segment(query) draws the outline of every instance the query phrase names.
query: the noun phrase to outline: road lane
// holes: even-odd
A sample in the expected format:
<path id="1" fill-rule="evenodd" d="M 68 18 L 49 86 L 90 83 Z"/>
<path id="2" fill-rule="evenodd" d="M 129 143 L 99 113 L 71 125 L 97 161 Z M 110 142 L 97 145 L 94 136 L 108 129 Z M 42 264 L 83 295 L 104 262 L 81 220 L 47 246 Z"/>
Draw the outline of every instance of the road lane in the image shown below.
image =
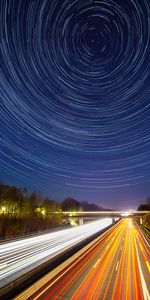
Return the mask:
<path id="1" fill-rule="evenodd" d="M 103 218 L 105 219 L 98 220 L 85 225 L 59 231 L 52 233 L 21 240 L 3 244 L 0 245 L 0 289 L 30 271 L 48 261 L 53 259 L 62 253 L 73 247 L 77 244 L 88 238 L 103 229 L 112 224 L 112 218 Z"/>
<path id="2" fill-rule="evenodd" d="M 58 274 L 35 293 L 31 296 L 23 299 L 41 299 L 47 300 L 54 299 L 60 299 L 77 300 L 82 299 L 91 300 L 96 300 L 100 299 L 104 300 L 135 300 L 150 300 L 150 290 L 149 286 L 150 278 L 149 268 L 150 260 L 150 250 L 149 246 L 135 221 L 128 219 L 123 219 L 113 228 L 112 228 L 89 249 Z"/>

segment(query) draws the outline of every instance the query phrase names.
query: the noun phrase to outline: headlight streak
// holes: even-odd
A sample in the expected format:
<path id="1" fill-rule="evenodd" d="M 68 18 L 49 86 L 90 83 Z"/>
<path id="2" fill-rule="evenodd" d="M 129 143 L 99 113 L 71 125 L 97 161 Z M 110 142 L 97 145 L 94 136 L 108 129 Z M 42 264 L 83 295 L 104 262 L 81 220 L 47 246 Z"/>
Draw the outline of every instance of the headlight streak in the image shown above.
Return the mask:
<path id="1" fill-rule="evenodd" d="M 102 238 L 98 238 L 83 249 L 73 258 L 64 264 L 61 265 L 55 272 L 51 272 L 39 280 L 22 293 L 15 298 L 18 300 L 25 298 L 34 300 L 39 299 L 55 299 L 64 298 L 73 300 L 82 299 L 104 299 L 117 300 L 121 299 L 136 300 L 148 300 L 150 297 L 149 279 L 150 257 L 149 253 L 150 247 L 145 241 L 139 227 L 133 219 L 125 218 L 118 223 L 104 234 Z"/>
<path id="2" fill-rule="evenodd" d="M 112 218 L 106 218 L 98 221 L 92 222 L 88 224 L 74 228 L 63 230 L 53 233 L 43 235 L 36 237 L 29 238 L 22 240 L 1 245 L 0 246 L 0 271 L 1 285 L 6 284 L 6 280 L 10 281 L 13 280 L 13 275 L 19 277 L 19 270 L 25 274 L 28 267 L 30 267 L 30 270 L 36 266 L 47 260 L 55 257 L 62 252 L 70 248 L 99 231 L 108 226 L 112 224 Z"/>

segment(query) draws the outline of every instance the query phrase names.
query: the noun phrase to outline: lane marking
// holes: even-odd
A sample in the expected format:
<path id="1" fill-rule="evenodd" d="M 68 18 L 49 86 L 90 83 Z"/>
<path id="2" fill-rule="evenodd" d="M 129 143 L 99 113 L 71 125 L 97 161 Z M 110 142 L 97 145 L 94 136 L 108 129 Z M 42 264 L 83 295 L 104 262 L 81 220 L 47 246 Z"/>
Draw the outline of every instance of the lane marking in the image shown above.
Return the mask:
<path id="1" fill-rule="evenodd" d="M 150 274 L 150 265 L 148 261 L 146 261 L 146 264 L 149 272 Z"/>
<path id="2" fill-rule="evenodd" d="M 150 300 L 150 297 L 149 292 L 147 288 L 147 287 L 143 274 L 140 262 L 140 260 L 137 247 L 136 240 L 134 236 L 136 250 L 138 263 L 139 267 L 141 281 L 142 287 L 144 298 L 144 300 Z"/>
<path id="3" fill-rule="evenodd" d="M 117 271 L 119 265 L 119 261 L 117 261 L 116 268 L 115 270 Z"/>
<path id="4" fill-rule="evenodd" d="M 95 269 L 98 264 L 100 260 L 100 258 L 99 258 L 93 267 Z"/>

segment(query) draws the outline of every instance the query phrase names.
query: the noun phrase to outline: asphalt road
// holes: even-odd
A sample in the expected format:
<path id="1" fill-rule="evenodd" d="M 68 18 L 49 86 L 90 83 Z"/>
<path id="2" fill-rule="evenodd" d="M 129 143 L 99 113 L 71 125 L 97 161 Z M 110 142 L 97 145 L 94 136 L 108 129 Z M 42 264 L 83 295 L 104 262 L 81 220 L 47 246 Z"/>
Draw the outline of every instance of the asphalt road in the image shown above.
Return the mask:
<path id="1" fill-rule="evenodd" d="M 26 293 L 22 294 L 20 299 L 24 300 L 25 299 L 41 299 L 48 300 L 52 299 L 79 300 L 96 300 L 100 299 L 104 300 L 135 300 L 142 300 L 140 299 L 149 300 L 150 298 L 150 248 L 138 225 L 131 219 L 123 219 L 108 231 L 103 236 L 96 240 L 88 250 L 81 254 L 65 268 L 41 287 L 37 281 L 36 288 L 37 292 L 35 292 L 35 285 L 30 288 L 30 294 L 33 289 L 33 295 L 28 297 Z"/>
<path id="2" fill-rule="evenodd" d="M 98 220 L 85 225 L 58 231 L 37 236 L 31 238 L 27 238 L 7 243 L 0 244 L 0 288 L 2 288 L 21 277 L 22 276 L 26 275 L 26 273 L 31 271 L 45 263 L 57 257 L 62 253 L 73 247 L 84 240 L 95 234 L 102 229 L 112 224 L 112 218 L 103 218 L 105 219 Z"/>

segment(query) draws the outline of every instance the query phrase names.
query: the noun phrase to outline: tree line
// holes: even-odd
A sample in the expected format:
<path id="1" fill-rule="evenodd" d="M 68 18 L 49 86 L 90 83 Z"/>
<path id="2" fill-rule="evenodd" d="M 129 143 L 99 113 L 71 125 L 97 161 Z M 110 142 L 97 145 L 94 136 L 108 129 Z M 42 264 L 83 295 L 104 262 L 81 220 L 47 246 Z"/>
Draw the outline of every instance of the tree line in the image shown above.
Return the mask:
<path id="1" fill-rule="evenodd" d="M 150 197 L 148 197 L 145 202 L 139 205 L 138 210 L 139 211 L 150 211 Z"/>
<path id="2" fill-rule="evenodd" d="M 150 197 L 146 199 L 145 203 L 140 204 L 138 208 L 139 211 L 150 211 Z M 143 218 L 143 222 L 144 226 L 146 226 L 150 231 L 150 213 L 146 214 Z"/>
<path id="3" fill-rule="evenodd" d="M 66 221 L 61 213 L 63 211 L 94 211 L 107 210 L 95 204 L 91 204 L 87 202 L 80 202 L 70 197 L 64 199 L 61 203 L 48 197 L 43 197 L 41 193 L 34 191 L 29 193 L 27 189 L 23 188 L 17 188 L 16 186 L 12 186 L 0 183 L 0 237 L 5 237 L 29 233 L 41 230 L 49 229 L 57 226 L 62 226 L 66 225 Z M 58 214 L 54 214 L 55 211 Z"/>

